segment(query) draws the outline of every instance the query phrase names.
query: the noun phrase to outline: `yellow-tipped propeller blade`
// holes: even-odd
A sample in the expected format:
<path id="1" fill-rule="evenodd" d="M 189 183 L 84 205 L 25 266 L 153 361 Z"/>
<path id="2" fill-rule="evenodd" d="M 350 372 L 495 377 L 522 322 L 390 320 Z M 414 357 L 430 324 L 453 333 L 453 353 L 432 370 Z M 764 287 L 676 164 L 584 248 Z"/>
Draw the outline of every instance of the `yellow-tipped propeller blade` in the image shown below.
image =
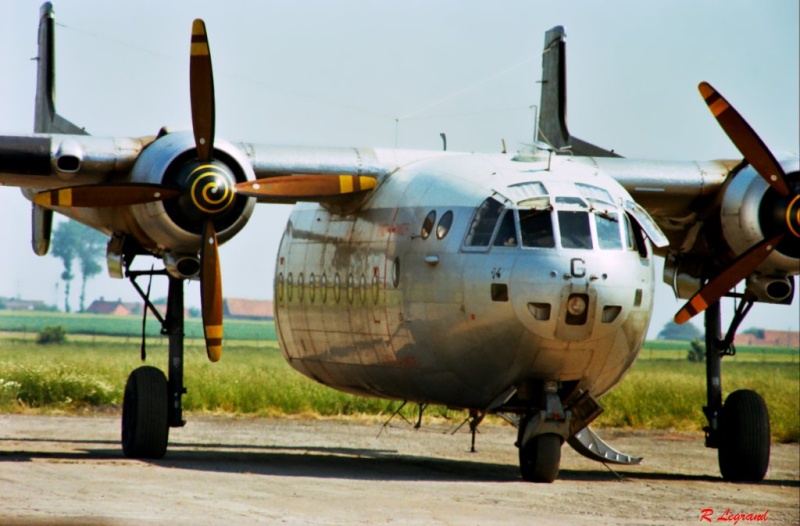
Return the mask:
<path id="1" fill-rule="evenodd" d="M 701 82 L 698 88 L 710 110 L 722 128 L 746 160 L 759 174 L 766 182 L 782 195 L 789 196 L 789 191 L 785 181 L 785 172 L 767 147 L 757 134 L 732 105 L 707 82 Z"/>
<path id="2" fill-rule="evenodd" d="M 218 253 L 218 243 L 213 221 L 208 220 L 204 223 L 201 253 L 201 273 L 200 277 L 202 317 L 208 357 L 210 361 L 216 362 L 221 358 L 223 331 L 223 307 L 221 274 Z"/>
<path id="3" fill-rule="evenodd" d="M 193 21 L 192 32 L 190 66 L 190 88 L 192 123 L 199 160 L 203 162 L 211 160 L 215 133 L 215 108 L 213 74 L 208 40 L 204 22 L 200 18 Z"/>
<path id="4" fill-rule="evenodd" d="M 37 193 L 34 197 L 34 202 L 39 205 L 46 206 L 85 207 L 104 207 L 133 205 L 170 199 L 180 196 L 180 191 L 152 184 L 95 184 L 69 187 Z"/>
<path id="5" fill-rule="evenodd" d="M 333 176 L 329 175 L 295 175 L 267 178 L 236 184 L 237 194 L 267 200 L 276 200 L 283 199 L 300 201 L 307 200 L 313 201 L 324 198 L 351 194 L 371 190 L 378 184 L 374 177 L 350 175 Z"/>

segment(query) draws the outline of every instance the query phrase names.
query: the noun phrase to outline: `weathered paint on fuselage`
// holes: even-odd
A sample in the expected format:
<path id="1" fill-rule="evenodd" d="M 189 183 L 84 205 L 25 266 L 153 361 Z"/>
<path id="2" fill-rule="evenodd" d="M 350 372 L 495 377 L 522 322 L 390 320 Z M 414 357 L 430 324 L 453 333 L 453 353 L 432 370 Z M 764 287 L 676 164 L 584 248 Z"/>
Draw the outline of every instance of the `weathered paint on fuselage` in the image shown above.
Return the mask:
<path id="1" fill-rule="evenodd" d="M 543 182 L 552 197 L 579 193 L 574 181 L 606 189 L 618 201 L 629 196 L 615 181 L 584 165 L 553 158 L 551 170 L 546 159 L 533 162 L 513 161 L 510 156 L 464 154 L 413 163 L 385 176 L 367 202 L 355 214 L 337 215 L 316 204 L 299 204 L 290 219 L 279 249 L 275 280 L 276 323 L 281 347 L 288 362 L 303 374 L 334 388 L 359 394 L 480 409 L 487 408 L 501 394 L 529 379 L 579 381 L 578 387 L 600 396 L 614 386 L 631 366 L 644 338 L 652 306 L 653 276 L 651 259 L 628 247 L 616 250 L 490 246 L 486 248 L 465 247 L 465 238 L 476 210 L 491 195 L 502 201 L 512 193 L 507 186 L 529 181 Z M 585 294 L 589 300 L 587 322 L 576 326 L 564 323 L 569 294 Z M 453 212 L 452 227 L 441 240 L 437 234 L 438 222 L 448 210 Z M 422 224 L 431 211 L 437 212 L 431 235 L 422 236 Z M 532 305 L 550 304 L 550 315 L 535 317 Z"/>

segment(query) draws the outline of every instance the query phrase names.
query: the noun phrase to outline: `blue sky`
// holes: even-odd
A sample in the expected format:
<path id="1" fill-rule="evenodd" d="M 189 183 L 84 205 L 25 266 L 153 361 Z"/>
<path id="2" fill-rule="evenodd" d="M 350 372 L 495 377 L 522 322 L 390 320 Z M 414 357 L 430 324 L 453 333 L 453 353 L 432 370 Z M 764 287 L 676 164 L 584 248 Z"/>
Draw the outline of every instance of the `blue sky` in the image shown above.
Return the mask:
<path id="1" fill-rule="evenodd" d="M 499 151 L 503 138 L 512 150 L 531 141 L 544 31 L 556 24 L 565 25 L 568 37 L 569 119 L 572 134 L 632 158 L 705 159 L 741 157 L 706 108 L 695 86 L 707 79 L 735 105 L 775 153 L 798 151 L 799 80 L 798 3 L 782 1 L 686 1 L 458 2 L 270 1 L 254 2 L 111 2 L 68 0 L 55 3 L 57 22 L 57 101 L 59 112 L 96 135 L 151 135 L 162 126 L 189 128 L 188 45 L 192 18 L 203 17 L 207 22 L 215 71 L 218 137 L 259 143 L 440 149 L 439 132 L 447 132 L 449 150 Z M 20 1 L 4 3 L 0 27 L 0 134 L 25 133 L 32 129 L 38 4 Z M 64 303 L 56 287 L 62 267 L 53 257 L 38 258 L 29 251 L 29 206 L 16 189 L 0 188 L 3 251 L 0 255 L 0 296 L 24 296 Z M 245 230 L 221 249 L 226 296 L 268 299 L 279 238 L 290 209 L 285 206 L 259 206 Z M 798 299 L 791 307 L 756 306 L 744 326 L 798 330 Z M 136 300 L 132 286 L 102 275 L 89 283 L 88 296 Z M 659 279 L 651 334 L 656 333 L 680 306 Z M 186 301 L 197 304 L 200 287 L 192 284 Z"/>

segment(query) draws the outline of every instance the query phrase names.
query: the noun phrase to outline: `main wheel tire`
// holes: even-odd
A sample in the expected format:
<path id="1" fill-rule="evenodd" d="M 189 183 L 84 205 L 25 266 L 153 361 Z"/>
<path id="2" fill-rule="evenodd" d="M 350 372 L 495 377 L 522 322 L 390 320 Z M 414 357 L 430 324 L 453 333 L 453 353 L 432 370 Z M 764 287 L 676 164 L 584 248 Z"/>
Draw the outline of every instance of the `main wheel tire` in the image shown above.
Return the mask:
<path id="1" fill-rule="evenodd" d="M 158 459 L 165 455 L 167 447 L 169 430 L 168 419 L 168 400 L 167 379 L 162 371 L 154 367 L 144 366 L 133 371 L 128 378 L 124 395 L 121 433 L 123 453 L 128 458 Z"/>
<path id="2" fill-rule="evenodd" d="M 730 394 L 725 401 L 720 419 L 720 429 L 718 455 L 720 470 L 723 478 L 730 481 L 761 481 L 765 476 L 769 465 L 770 449 L 770 426 L 768 410 L 762 397 L 756 392 L 749 390 L 739 390 Z"/>
<path id="3" fill-rule="evenodd" d="M 519 452 L 520 469 L 522 477 L 525 481 L 552 483 L 557 477 L 560 464 L 562 441 L 561 436 L 551 433 L 531 437 L 526 444 L 520 445 Z"/>

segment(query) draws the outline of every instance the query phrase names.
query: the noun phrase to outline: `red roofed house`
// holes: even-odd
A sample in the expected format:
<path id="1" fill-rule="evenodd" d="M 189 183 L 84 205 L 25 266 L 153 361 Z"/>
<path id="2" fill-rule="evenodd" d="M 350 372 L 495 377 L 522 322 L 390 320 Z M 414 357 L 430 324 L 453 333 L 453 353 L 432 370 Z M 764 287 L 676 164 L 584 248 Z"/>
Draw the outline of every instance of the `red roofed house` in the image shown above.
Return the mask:
<path id="1" fill-rule="evenodd" d="M 768 330 L 758 330 L 756 334 L 748 333 L 737 334 L 735 338 L 735 343 L 740 345 L 761 346 L 761 347 L 774 346 L 796 348 L 800 349 L 800 332 Z"/>
<path id="2" fill-rule="evenodd" d="M 142 305 L 137 303 L 127 303 L 120 300 L 114 301 L 107 301 L 102 298 L 101 299 L 93 301 L 91 305 L 86 309 L 86 313 L 123 316 L 128 315 L 136 315 L 142 313 Z"/>
<path id="3" fill-rule="evenodd" d="M 258 320 L 270 320 L 274 319 L 273 302 L 271 301 L 241 299 L 235 298 L 226 298 L 223 303 L 223 310 L 225 318 L 235 319 Z"/>

